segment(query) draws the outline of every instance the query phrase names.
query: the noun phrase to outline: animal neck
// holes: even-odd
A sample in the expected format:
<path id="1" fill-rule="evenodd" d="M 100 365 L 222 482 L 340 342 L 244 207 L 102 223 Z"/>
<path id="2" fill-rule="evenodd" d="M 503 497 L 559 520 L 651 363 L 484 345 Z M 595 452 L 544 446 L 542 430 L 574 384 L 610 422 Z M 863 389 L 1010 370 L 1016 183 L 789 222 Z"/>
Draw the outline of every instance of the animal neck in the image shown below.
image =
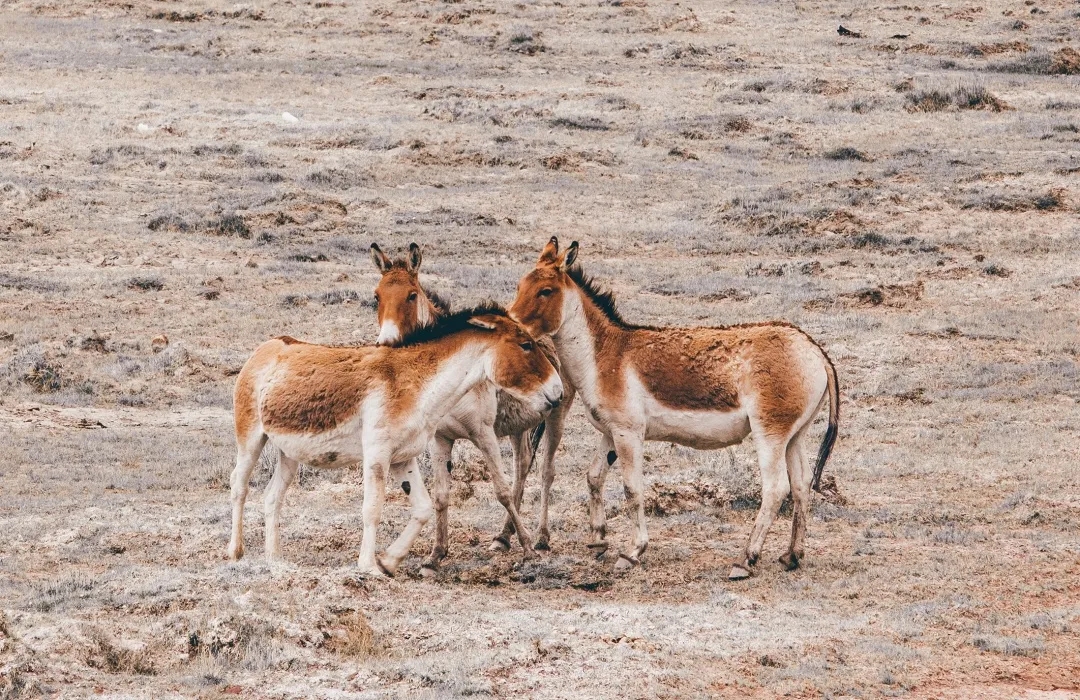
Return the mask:
<path id="1" fill-rule="evenodd" d="M 416 409 L 432 424 L 437 423 L 474 387 L 488 378 L 490 342 L 484 342 L 477 334 L 469 333 L 469 337 L 463 341 L 460 337 L 451 336 L 412 347 L 403 348 L 405 362 L 416 366 L 431 365 L 435 369 L 426 379 L 416 399 Z"/>
<path id="2" fill-rule="evenodd" d="M 617 371 L 617 367 L 607 367 L 601 348 L 621 346 L 624 336 L 630 332 L 612 322 L 584 291 L 575 286 L 570 291 L 564 304 L 562 325 L 558 331 L 552 336 L 562 367 L 587 405 L 594 405 L 598 398 L 597 386 L 598 378 L 602 373 Z M 619 353 L 606 355 L 618 359 Z"/>

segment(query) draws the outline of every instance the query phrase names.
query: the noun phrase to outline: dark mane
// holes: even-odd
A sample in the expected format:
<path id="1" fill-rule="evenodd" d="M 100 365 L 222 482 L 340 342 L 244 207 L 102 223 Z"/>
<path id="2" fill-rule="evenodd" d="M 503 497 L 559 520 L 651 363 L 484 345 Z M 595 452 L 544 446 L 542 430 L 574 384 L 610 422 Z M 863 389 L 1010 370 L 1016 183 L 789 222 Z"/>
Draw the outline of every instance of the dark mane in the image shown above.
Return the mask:
<path id="1" fill-rule="evenodd" d="M 652 329 L 654 327 L 631 324 L 624 320 L 617 309 L 614 297 L 610 291 L 603 289 L 589 276 L 584 273 L 579 266 L 575 265 L 567 268 L 566 272 L 575 283 L 598 308 L 613 325 L 626 330 Z"/>
<path id="2" fill-rule="evenodd" d="M 468 323 L 471 318 L 481 315 L 491 315 L 508 317 L 506 310 L 493 302 L 486 302 L 475 307 L 439 317 L 432 325 L 416 329 L 403 337 L 398 347 L 417 345 L 438 340 L 470 328 L 476 328 Z"/>
<path id="3" fill-rule="evenodd" d="M 435 307 L 439 316 L 449 315 L 451 312 L 451 307 L 450 303 L 443 299 L 436 293 L 425 288 L 421 284 L 421 288 L 427 297 Z"/>

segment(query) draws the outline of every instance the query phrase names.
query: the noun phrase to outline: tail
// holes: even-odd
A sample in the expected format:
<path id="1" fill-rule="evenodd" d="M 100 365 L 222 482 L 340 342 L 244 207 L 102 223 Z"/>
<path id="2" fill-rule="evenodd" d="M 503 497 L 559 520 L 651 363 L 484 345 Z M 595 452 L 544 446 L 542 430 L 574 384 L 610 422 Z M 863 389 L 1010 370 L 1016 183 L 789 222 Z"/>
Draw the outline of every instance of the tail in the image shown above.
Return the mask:
<path id="1" fill-rule="evenodd" d="M 537 455 L 540 441 L 545 431 L 546 425 L 546 420 L 540 422 L 533 430 L 530 435 L 531 456 L 529 466 L 527 471 L 531 473 Z"/>
<path id="2" fill-rule="evenodd" d="M 821 493 L 820 484 L 822 475 L 825 464 L 829 457 L 838 435 L 839 409 L 839 388 L 835 369 L 832 362 L 826 353 L 822 350 L 825 362 L 828 382 L 827 387 L 830 401 L 829 420 L 825 436 L 819 449 L 817 461 L 814 472 L 812 483 L 812 489 Z"/>

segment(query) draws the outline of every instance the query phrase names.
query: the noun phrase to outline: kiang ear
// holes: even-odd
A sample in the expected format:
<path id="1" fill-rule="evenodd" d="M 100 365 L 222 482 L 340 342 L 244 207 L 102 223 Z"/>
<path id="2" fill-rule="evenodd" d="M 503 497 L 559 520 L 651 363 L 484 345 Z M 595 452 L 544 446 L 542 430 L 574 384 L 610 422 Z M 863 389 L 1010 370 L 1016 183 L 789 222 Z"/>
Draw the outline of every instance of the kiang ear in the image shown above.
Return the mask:
<path id="1" fill-rule="evenodd" d="M 377 243 L 372 243 L 370 251 L 371 253 L 372 260 L 376 267 L 384 274 L 390 270 L 392 266 L 392 262 L 385 254 L 378 245 Z"/>
<path id="2" fill-rule="evenodd" d="M 468 320 L 469 324 L 485 330 L 489 330 L 493 331 L 497 328 L 496 324 L 478 317 L 473 317 Z"/>
<path id="3" fill-rule="evenodd" d="M 559 246 L 557 237 L 552 236 L 542 251 L 537 262 L 537 266 L 544 265 L 552 265 L 557 264 L 558 252 Z"/>
<path id="4" fill-rule="evenodd" d="M 422 254 L 420 246 L 414 242 L 410 244 L 407 260 L 407 268 L 409 272 L 417 272 L 420 266 L 422 259 Z"/>
<path id="5" fill-rule="evenodd" d="M 561 259 L 560 268 L 564 270 L 572 266 L 576 261 L 578 253 L 578 241 L 573 241 L 563 254 Z"/>

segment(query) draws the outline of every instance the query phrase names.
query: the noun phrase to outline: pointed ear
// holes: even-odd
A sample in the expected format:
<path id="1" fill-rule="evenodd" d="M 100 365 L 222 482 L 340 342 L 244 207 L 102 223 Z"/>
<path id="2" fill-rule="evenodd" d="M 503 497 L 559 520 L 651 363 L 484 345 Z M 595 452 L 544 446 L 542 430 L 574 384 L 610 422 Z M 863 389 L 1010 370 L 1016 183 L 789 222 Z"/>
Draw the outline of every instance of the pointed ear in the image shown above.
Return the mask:
<path id="1" fill-rule="evenodd" d="M 392 262 L 385 254 L 378 245 L 377 243 L 372 243 L 371 248 L 371 254 L 372 260 L 376 267 L 384 274 L 390 270 L 392 266 Z"/>
<path id="2" fill-rule="evenodd" d="M 560 269 L 564 270 L 570 267 L 575 263 L 578 253 L 578 241 L 573 241 L 563 254 L 561 257 Z"/>
<path id="3" fill-rule="evenodd" d="M 409 272 L 417 272 L 420 266 L 422 259 L 422 255 L 420 246 L 414 242 L 410 244 L 407 259 L 407 268 Z"/>
<path id="4" fill-rule="evenodd" d="M 558 238 L 553 235 L 545 246 L 542 251 L 537 262 L 537 266 L 546 265 L 553 265 L 557 263 L 558 251 Z"/>
<path id="5" fill-rule="evenodd" d="M 498 327 L 493 323 L 478 317 L 473 317 L 468 320 L 469 324 L 485 330 L 494 330 Z"/>

